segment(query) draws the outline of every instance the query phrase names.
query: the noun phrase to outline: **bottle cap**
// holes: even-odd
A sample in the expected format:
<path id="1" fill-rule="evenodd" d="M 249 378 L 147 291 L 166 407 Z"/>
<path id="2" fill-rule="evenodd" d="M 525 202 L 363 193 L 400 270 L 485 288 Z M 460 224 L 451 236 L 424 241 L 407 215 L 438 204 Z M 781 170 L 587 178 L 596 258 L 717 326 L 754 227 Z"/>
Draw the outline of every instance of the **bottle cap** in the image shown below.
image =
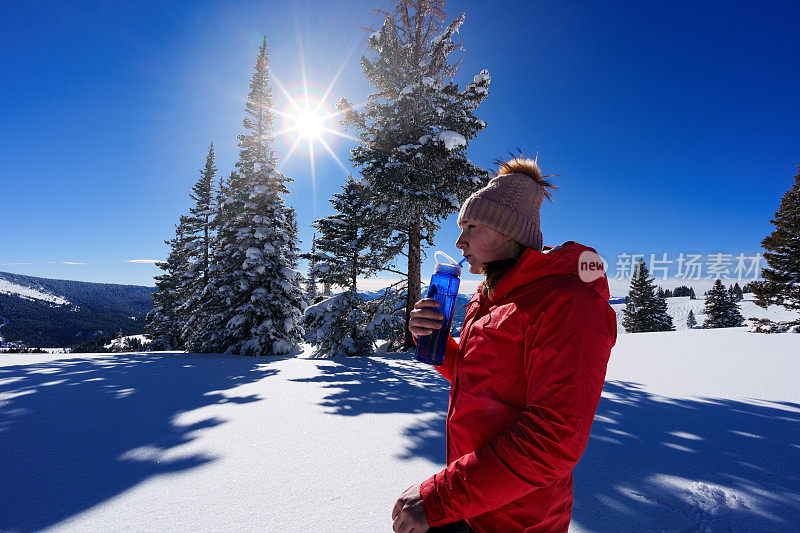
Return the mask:
<path id="1" fill-rule="evenodd" d="M 451 257 L 443 251 L 436 251 L 434 256 L 436 263 L 434 272 L 448 274 L 456 277 L 460 277 L 461 271 L 461 266 Z M 440 260 L 438 256 L 443 256 L 445 260 Z"/>

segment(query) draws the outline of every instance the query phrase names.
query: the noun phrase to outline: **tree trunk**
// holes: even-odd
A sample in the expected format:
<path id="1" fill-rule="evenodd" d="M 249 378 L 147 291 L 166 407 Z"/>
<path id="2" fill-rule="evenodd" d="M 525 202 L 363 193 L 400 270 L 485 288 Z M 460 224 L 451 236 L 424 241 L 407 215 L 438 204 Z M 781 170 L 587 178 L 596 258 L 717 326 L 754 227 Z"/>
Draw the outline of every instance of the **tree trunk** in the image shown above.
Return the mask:
<path id="1" fill-rule="evenodd" d="M 420 215 L 418 210 L 409 228 L 408 251 L 408 279 L 405 320 L 405 337 L 403 349 L 407 350 L 415 346 L 413 339 L 408 327 L 410 318 L 410 313 L 413 309 L 415 304 L 421 297 L 420 271 L 421 267 L 420 246 Z"/>
<path id="2" fill-rule="evenodd" d="M 351 259 L 352 260 L 351 265 L 351 280 L 352 284 L 351 287 L 353 292 L 356 293 L 357 291 L 356 287 L 358 270 L 358 258 L 359 260 L 358 252 L 356 252 Z"/>

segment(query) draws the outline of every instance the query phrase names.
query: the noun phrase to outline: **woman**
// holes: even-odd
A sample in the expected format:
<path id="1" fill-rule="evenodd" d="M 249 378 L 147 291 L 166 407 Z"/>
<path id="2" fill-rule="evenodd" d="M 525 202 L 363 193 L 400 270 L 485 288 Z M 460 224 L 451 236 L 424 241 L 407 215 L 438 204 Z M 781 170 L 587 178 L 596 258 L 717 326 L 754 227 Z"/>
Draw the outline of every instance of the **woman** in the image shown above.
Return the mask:
<path id="1" fill-rule="evenodd" d="M 568 531 L 572 504 L 572 472 L 586 446 L 603 385 L 608 358 L 616 339 L 616 316 L 609 304 L 608 281 L 602 269 L 595 269 L 600 259 L 592 248 L 570 241 L 556 248 L 542 247 L 539 210 L 553 185 L 544 178 L 535 161 L 521 157 L 501 163 L 497 176 L 463 203 L 457 220 L 461 231 L 456 245 L 467 259 L 470 272 L 486 275 L 468 306 L 459 344 L 450 337 L 444 363 L 436 369 L 452 383 L 447 418 L 447 468 L 405 491 L 398 500 L 392 512 L 394 532 L 420 533 L 449 524 L 447 531 L 520 532 Z M 409 328 L 415 339 L 441 327 L 442 315 L 435 300 L 421 299 L 411 313 Z M 594 260 L 594 267 L 587 269 L 587 260 Z"/>

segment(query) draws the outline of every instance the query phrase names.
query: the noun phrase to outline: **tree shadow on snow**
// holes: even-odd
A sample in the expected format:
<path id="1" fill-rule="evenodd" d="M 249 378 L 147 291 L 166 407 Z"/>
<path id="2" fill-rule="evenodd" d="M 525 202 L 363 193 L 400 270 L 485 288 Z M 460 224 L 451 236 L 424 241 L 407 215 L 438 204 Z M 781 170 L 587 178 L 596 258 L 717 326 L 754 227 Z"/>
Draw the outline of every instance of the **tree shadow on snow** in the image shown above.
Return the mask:
<path id="1" fill-rule="evenodd" d="M 188 470 L 213 461 L 215 457 L 199 454 L 165 457 L 165 453 L 194 439 L 196 431 L 225 423 L 221 419 L 209 418 L 185 426 L 177 422 L 175 416 L 206 406 L 224 403 L 248 403 L 260 400 L 257 396 L 233 397 L 225 394 L 225 390 L 275 374 L 277 370 L 264 368 L 264 359 L 207 355 L 161 354 L 110 354 L 89 358 L 69 358 L 40 363 L 0 367 L 0 530 L 31 531 L 46 528 L 114 497 L 153 476 Z"/>
<path id="2" fill-rule="evenodd" d="M 678 531 L 790 531 L 800 520 L 800 405 L 791 402 L 741 401 L 722 399 L 670 399 L 650 394 L 634 382 L 607 381 L 586 451 L 574 472 L 573 524 L 583 530 L 603 532 Z M 443 465 L 445 460 L 445 423 L 449 385 L 433 368 L 413 362 L 413 357 L 405 354 L 383 358 L 350 358 L 320 363 L 318 376 L 295 381 L 324 383 L 331 391 L 322 403 L 335 415 L 354 416 L 366 413 L 415 413 L 421 416 L 402 433 L 410 443 L 400 459 L 422 457 Z"/>
<path id="3" fill-rule="evenodd" d="M 416 362 L 411 354 L 394 354 L 383 357 L 365 357 L 339 358 L 318 364 L 319 376 L 297 379 L 291 381 L 325 383 L 324 387 L 332 389 L 323 402 L 323 406 L 330 408 L 333 415 L 355 416 L 366 413 L 386 414 L 391 413 L 411 413 L 423 415 L 413 425 L 402 432 L 410 444 L 400 458 L 423 457 L 435 462 L 444 464 L 445 458 L 445 420 L 448 404 L 449 384 L 432 366 Z"/>
<path id="4" fill-rule="evenodd" d="M 574 472 L 573 523 L 591 531 L 641 531 L 655 527 L 663 531 L 790 531 L 800 520 L 800 410 L 791 402 L 741 401 L 708 398 L 688 399 L 665 398 L 648 393 L 636 383 L 609 381 L 605 385 L 587 449 Z"/>

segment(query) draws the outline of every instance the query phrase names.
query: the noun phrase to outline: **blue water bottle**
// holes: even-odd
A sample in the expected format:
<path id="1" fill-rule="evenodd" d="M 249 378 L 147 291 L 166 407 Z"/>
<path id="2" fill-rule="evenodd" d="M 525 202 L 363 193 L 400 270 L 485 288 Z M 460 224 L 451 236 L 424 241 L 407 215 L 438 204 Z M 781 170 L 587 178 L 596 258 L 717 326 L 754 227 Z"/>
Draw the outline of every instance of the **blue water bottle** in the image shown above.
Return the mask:
<path id="1" fill-rule="evenodd" d="M 418 361 L 438 366 L 443 363 L 455 305 L 457 298 L 460 281 L 461 265 L 445 253 L 438 250 L 434 256 L 437 262 L 427 295 L 428 299 L 434 299 L 440 303 L 439 311 L 444 315 L 441 329 L 434 329 L 431 334 L 418 337 L 415 357 Z M 439 262 L 438 255 L 444 256 L 449 262 L 446 263 Z"/>

